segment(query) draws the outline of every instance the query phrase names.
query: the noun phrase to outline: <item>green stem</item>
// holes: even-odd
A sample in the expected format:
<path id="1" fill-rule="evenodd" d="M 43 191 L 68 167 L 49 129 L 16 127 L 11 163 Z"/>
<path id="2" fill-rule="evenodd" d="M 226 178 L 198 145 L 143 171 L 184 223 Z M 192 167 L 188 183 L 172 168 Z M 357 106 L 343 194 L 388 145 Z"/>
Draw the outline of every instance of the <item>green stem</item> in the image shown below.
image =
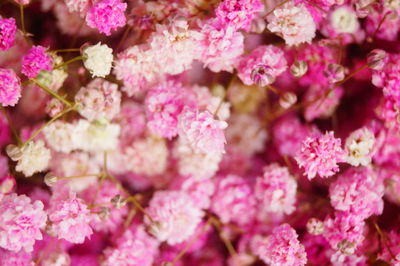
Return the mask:
<path id="1" fill-rule="evenodd" d="M 63 67 L 67 65 L 76 61 L 82 60 L 85 57 L 81 56 L 78 56 L 69 60 L 64 63 L 61 64 L 54 67 L 54 69 L 58 69 Z"/>
<path id="2" fill-rule="evenodd" d="M 30 136 L 27 141 L 24 142 L 22 146 L 23 147 L 29 143 L 31 141 L 39 134 L 41 133 L 41 132 L 44 128 L 52 123 L 65 114 L 73 110 L 75 108 L 71 107 L 60 112 L 50 120 L 43 125 Z"/>
<path id="3" fill-rule="evenodd" d="M 59 53 L 74 52 L 78 52 L 82 49 L 78 48 L 67 48 L 69 49 L 64 49 L 52 50 L 51 52 Z"/>
<path id="4" fill-rule="evenodd" d="M 24 19 L 24 8 L 22 4 L 20 4 L 19 7 L 20 7 L 20 11 L 21 25 L 24 36 L 26 36 L 25 22 Z"/>
<path id="5" fill-rule="evenodd" d="M 63 103 L 69 107 L 72 107 L 72 104 L 63 97 L 58 94 L 52 90 L 48 88 L 42 84 L 41 84 L 35 79 L 31 79 L 34 83 L 45 91 L 49 94 L 55 98 L 59 100 Z"/>
<path id="6" fill-rule="evenodd" d="M 94 177 L 101 175 L 99 174 L 87 174 L 83 175 L 71 176 L 61 177 L 57 177 L 58 180 L 68 179 L 79 178 Z"/>

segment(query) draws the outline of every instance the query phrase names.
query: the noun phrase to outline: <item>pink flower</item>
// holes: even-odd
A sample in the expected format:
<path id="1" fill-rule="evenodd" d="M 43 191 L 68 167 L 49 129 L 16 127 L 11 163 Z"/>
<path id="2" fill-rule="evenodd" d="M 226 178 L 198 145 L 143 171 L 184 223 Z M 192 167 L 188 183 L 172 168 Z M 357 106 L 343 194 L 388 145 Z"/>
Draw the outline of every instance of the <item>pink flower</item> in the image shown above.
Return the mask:
<path id="1" fill-rule="evenodd" d="M 118 89 L 118 84 L 112 83 L 100 78 L 96 78 L 86 85 L 86 87 L 82 87 L 75 96 L 75 101 L 79 110 L 80 114 L 86 118 L 91 121 L 96 120 L 103 120 L 101 119 L 111 120 L 120 112 L 121 98 L 121 94 Z"/>
<path id="2" fill-rule="evenodd" d="M 296 196 L 297 184 L 294 178 L 290 174 L 287 167 L 281 167 L 277 164 L 272 164 L 265 167 L 264 170 L 264 176 L 257 178 L 255 189 L 255 195 L 258 200 L 262 202 L 262 209 L 271 212 L 290 214 L 295 210 Z"/>
<path id="3" fill-rule="evenodd" d="M 212 198 L 211 203 L 211 210 L 218 215 L 220 219 L 223 223 L 234 222 L 238 223 L 240 225 L 246 225 L 253 221 L 255 216 L 255 212 L 256 202 L 252 188 L 246 180 L 241 177 L 232 175 L 229 175 L 225 177 L 219 177 L 215 193 Z M 242 214 L 246 213 L 246 215 Z"/>
<path id="4" fill-rule="evenodd" d="M 266 27 L 272 32 L 280 34 L 285 41 L 287 45 L 291 46 L 294 45 L 298 45 L 302 43 L 310 43 L 315 36 L 316 26 L 313 18 L 306 7 L 302 4 L 297 5 L 292 2 L 288 2 L 281 7 L 276 8 L 273 13 L 268 19 L 269 23 Z"/>
<path id="5" fill-rule="evenodd" d="M 122 140 L 122 145 L 132 143 L 133 140 L 143 134 L 146 128 L 146 118 L 144 112 L 144 108 L 142 105 L 132 101 L 125 101 L 122 105 L 119 113 L 116 118 L 116 122 L 117 120 L 121 126 L 120 142 Z"/>
<path id="6" fill-rule="evenodd" d="M 285 58 L 283 50 L 279 48 L 272 45 L 268 45 L 264 46 L 259 46 L 248 55 L 241 57 L 240 61 L 237 68 L 239 78 L 247 85 L 251 85 L 256 83 L 252 76 L 254 69 L 259 65 L 264 65 L 266 70 L 264 74 L 271 76 L 272 80 L 274 79 L 285 71 L 287 67 L 287 63 Z"/>
<path id="7" fill-rule="evenodd" d="M 230 25 L 218 25 L 218 22 L 212 20 L 205 23 L 201 29 L 202 37 L 200 44 L 203 51 L 201 58 L 201 60 L 211 71 L 216 72 L 225 71 L 232 72 L 234 67 L 244 50 L 244 37 L 242 33 L 236 31 L 234 27 Z"/>
<path id="8" fill-rule="evenodd" d="M 184 89 L 181 84 L 172 81 L 164 82 L 150 90 L 146 97 L 146 111 L 148 119 L 148 126 L 151 132 L 170 139 L 174 137 L 178 134 L 178 118 L 182 111 L 184 106 L 184 97 L 183 99 Z"/>
<path id="9" fill-rule="evenodd" d="M 46 53 L 46 48 L 45 48 L 41 46 L 33 46 L 28 52 L 22 59 L 22 68 L 21 72 L 29 78 L 34 78 L 43 70 L 51 71 L 53 62 L 52 63 L 52 58 L 47 54 Z"/>
<path id="10" fill-rule="evenodd" d="M 263 261 L 269 265 L 280 266 L 298 266 L 305 265 L 307 261 L 306 253 L 303 245 L 299 242 L 297 232 L 288 224 L 283 224 L 273 229 L 271 234 L 267 238 L 260 241 L 260 245 L 256 249 L 256 253 Z"/>
<path id="11" fill-rule="evenodd" d="M 52 224 L 52 232 L 60 239 L 64 239 L 70 242 L 75 243 L 83 243 L 86 237 L 90 237 L 93 232 L 89 224 L 91 220 L 90 215 L 90 211 L 87 206 L 82 199 L 76 197 L 75 193 L 71 193 L 66 199 L 65 195 L 58 198 L 53 195 L 51 206 L 49 212 L 49 219 Z M 57 192 L 60 193 L 67 193 L 65 192 Z"/>
<path id="12" fill-rule="evenodd" d="M 353 254 L 357 246 L 364 240 L 364 236 L 365 224 L 363 220 L 359 217 L 350 213 L 340 211 L 335 213 L 335 218 L 327 217 L 324 222 L 324 231 L 323 235 L 329 243 L 333 249 L 339 250 L 345 254 Z"/>
<path id="13" fill-rule="evenodd" d="M 14 0 L 15 2 L 21 5 L 26 5 L 30 3 L 30 0 Z"/>
<path id="14" fill-rule="evenodd" d="M 121 237 L 117 239 L 117 244 L 115 248 L 108 247 L 104 250 L 105 260 L 103 266 L 127 266 L 131 265 L 150 266 L 152 265 L 156 255 L 158 254 L 158 248 L 159 242 L 155 239 L 148 235 L 145 231 L 143 226 L 138 226 L 138 227 L 129 229 L 125 231 Z"/>
<path id="15" fill-rule="evenodd" d="M 237 29 L 243 29 L 247 31 L 249 30 L 252 21 L 255 17 L 257 13 L 263 10 L 263 6 L 260 0 L 225 0 L 220 3 L 215 12 L 217 17 L 220 21 L 220 23 L 225 25 L 229 24 L 234 26 Z"/>
<path id="16" fill-rule="evenodd" d="M 146 216 L 145 218 L 145 222 L 150 228 L 152 234 L 160 241 L 167 241 L 168 244 L 172 245 L 180 243 L 190 238 L 194 233 L 204 214 L 202 210 L 195 205 L 190 196 L 186 192 L 180 191 L 157 191 L 153 196 L 146 210 L 154 222 L 153 224 Z"/>
<path id="17" fill-rule="evenodd" d="M 126 18 L 124 13 L 128 5 L 120 0 L 102 0 L 95 3 L 89 10 L 86 17 L 86 21 L 87 25 L 93 28 L 97 28 L 101 32 L 108 36 L 111 35 L 111 31 L 119 28 L 125 26 L 126 22 Z"/>
<path id="18" fill-rule="evenodd" d="M 226 142 L 225 136 L 223 130 L 228 126 L 225 121 L 215 120 L 212 114 L 207 111 L 201 112 L 195 112 L 190 110 L 190 108 L 185 108 L 179 118 L 178 131 L 180 137 L 189 145 L 195 150 L 204 153 L 215 154 L 219 154 L 224 153 L 224 145 Z"/>
<path id="19" fill-rule="evenodd" d="M 3 51 L 7 50 L 13 46 L 15 42 L 17 28 L 16 23 L 14 18 L 8 18 L 10 19 L 2 18 L 0 16 L 0 50 L 4 50 Z"/>
<path id="20" fill-rule="evenodd" d="M 6 250 L 7 249 L 0 248 L 0 265 L 7 266 L 27 266 L 32 265 L 32 257 L 31 253 L 26 252 L 22 250 L 18 252 L 14 252 Z"/>
<path id="21" fill-rule="evenodd" d="M 21 84 L 20 79 L 15 73 L 13 70 L 9 69 L 0 68 L 0 103 L 4 106 L 15 106 L 21 96 Z"/>
<path id="22" fill-rule="evenodd" d="M 383 202 L 382 198 L 384 193 L 384 186 L 377 178 L 376 174 L 371 169 L 363 167 L 351 168 L 339 176 L 339 178 L 333 183 L 329 187 L 330 200 L 332 205 L 336 210 L 349 212 L 361 218 L 359 219 L 365 219 L 372 215 L 380 215 L 383 210 Z"/>
<path id="23" fill-rule="evenodd" d="M 43 203 L 40 201 L 36 201 L 32 203 L 30 198 L 24 195 L 18 195 L 14 193 L 6 196 L 0 194 L 0 209 L 2 210 L 0 216 L 0 247 L 1 247 L 14 252 L 19 252 L 23 247 L 27 253 L 33 251 L 33 246 L 36 240 L 42 240 L 42 234 L 40 229 L 44 227 L 47 220 L 47 216 L 43 209 Z"/>
<path id="24" fill-rule="evenodd" d="M 304 168 L 306 174 L 310 180 L 314 178 L 317 174 L 321 177 L 328 177 L 333 175 L 340 170 L 337 163 L 344 162 L 344 152 L 341 147 L 341 140 L 334 137 L 334 133 L 332 131 L 317 137 L 309 137 L 305 140 L 303 142 L 301 150 L 299 154 L 295 159 L 300 167 Z"/>

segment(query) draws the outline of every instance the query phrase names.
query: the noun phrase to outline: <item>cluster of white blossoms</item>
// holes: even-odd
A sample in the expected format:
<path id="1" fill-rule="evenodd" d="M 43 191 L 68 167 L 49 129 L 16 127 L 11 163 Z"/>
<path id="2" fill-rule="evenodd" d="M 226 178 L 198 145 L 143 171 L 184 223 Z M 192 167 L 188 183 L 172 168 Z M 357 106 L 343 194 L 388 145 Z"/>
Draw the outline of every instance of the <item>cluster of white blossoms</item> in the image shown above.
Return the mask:
<path id="1" fill-rule="evenodd" d="M 374 146 L 375 142 L 375 138 L 373 133 L 369 129 L 365 128 L 361 128 L 349 134 L 351 135 L 346 139 L 345 147 L 346 155 L 346 162 L 354 166 L 358 166 L 361 165 L 366 166 L 370 164 Z"/>
<path id="2" fill-rule="evenodd" d="M 89 71 L 92 75 L 92 77 L 100 77 L 104 78 L 106 76 L 110 74 L 112 66 L 113 58 L 113 53 L 112 55 L 113 50 L 106 45 L 101 45 L 100 42 L 95 45 L 87 47 L 83 51 L 83 61 L 84 65 Z"/>

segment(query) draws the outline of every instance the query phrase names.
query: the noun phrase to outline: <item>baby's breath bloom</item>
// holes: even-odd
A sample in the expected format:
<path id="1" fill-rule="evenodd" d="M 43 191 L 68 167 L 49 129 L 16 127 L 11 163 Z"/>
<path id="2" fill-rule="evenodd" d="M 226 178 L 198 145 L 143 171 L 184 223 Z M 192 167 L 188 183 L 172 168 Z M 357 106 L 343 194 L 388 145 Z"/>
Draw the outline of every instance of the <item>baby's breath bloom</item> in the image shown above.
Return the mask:
<path id="1" fill-rule="evenodd" d="M 46 170 L 48 166 L 51 155 L 50 151 L 46 148 L 42 139 L 37 141 L 31 141 L 26 144 L 22 149 L 22 157 L 18 161 L 16 166 L 16 170 L 23 173 L 27 178 L 38 172 Z"/>
<path id="2" fill-rule="evenodd" d="M 113 57 L 113 53 L 112 55 L 113 50 L 106 45 L 99 42 L 95 45 L 89 46 L 83 50 L 83 61 L 84 65 L 89 71 L 92 75 L 92 77 L 100 77 L 104 78 L 105 76 L 109 75 L 112 67 Z"/>
<path id="3" fill-rule="evenodd" d="M 41 46 L 33 46 L 28 52 L 22 59 L 22 68 L 21 72 L 29 78 L 35 78 L 39 73 L 41 70 L 51 71 L 53 62 L 51 56 L 46 53 L 46 48 Z"/>
<path id="4" fill-rule="evenodd" d="M 13 18 L 1 18 L 0 16 L 0 50 L 4 50 L 3 51 L 7 50 L 13 46 L 15 42 L 16 33 L 17 29 L 15 19 Z"/>
<path id="5" fill-rule="evenodd" d="M 306 7 L 302 4 L 297 5 L 291 1 L 280 7 L 275 9 L 272 15 L 268 18 L 269 22 L 267 28 L 272 32 L 280 34 L 285 41 L 287 45 L 291 46 L 296 45 L 303 43 L 310 43 L 315 36 L 316 26 L 313 18 Z"/>
<path id="6" fill-rule="evenodd" d="M 18 102 L 20 97 L 21 97 L 21 83 L 20 79 L 15 73 L 13 70 L 9 69 L 0 68 L 0 102 L 2 106 L 13 106 Z"/>
<path id="7" fill-rule="evenodd" d="M 361 165 L 366 166 L 371 162 L 371 158 L 375 142 L 375 138 L 373 133 L 367 128 L 361 128 L 349 134 L 351 135 L 346 139 L 345 145 L 346 157 L 346 161 L 353 166 L 357 166 Z"/>

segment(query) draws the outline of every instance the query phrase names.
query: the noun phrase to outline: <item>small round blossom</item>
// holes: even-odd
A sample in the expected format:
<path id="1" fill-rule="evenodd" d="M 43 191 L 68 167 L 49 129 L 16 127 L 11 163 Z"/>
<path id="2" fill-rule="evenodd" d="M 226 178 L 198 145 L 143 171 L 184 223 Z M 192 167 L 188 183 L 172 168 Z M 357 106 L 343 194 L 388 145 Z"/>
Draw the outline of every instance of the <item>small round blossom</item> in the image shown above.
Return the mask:
<path id="1" fill-rule="evenodd" d="M 194 233 L 204 214 L 199 208 L 195 206 L 191 198 L 187 193 L 180 191 L 157 191 L 153 196 L 146 211 L 151 217 L 154 222 L 153 224 L 149 219 L 145 217 L 145 223 L 151 227 L 151 232 L 159 241 L 167 241 L 168 244 L 172 245 L 180 243 L 191 237 Z"/>
<path id="2" fill-rule="evenodd" d="M 100 77 L 104 78 L 105 76 L 109 75 L 112 67 L 113 57 L 113 53 L 112 55 L 113 50 L 106 45 L 99 42 L 95 45 L 89 46 L 83 50 L 83 61 L 84 65 L 90 72 L 93 77 Z"/>
<path id="3" fill-rule="evenodd" d="M 223 223 L 234 222 L 238 223 L 240 225 L 248 224 L 253 221 L 255 214 L 256 201 L 254 196 L 252 188 L 246 180 L 241 177 L 232 175 L 229 175 L 225 177 L 221 177 L 217 185 L 215 193 L 211 201 L 211 210 L 218 215 Z M 246 216 L 242 214 L 246 212 Z"/>
<path id="4" fill-rule="evenodd" d="M 170 139 L 174 137 L 178 134 L 178 119 L 184 107 L 183 90 L 182 86 L 173 82 L 166 82 L 150 90 L 146 97 L 146 111 L 148 119 L 148 123 L 147 125 L 151 132 Z"/>
<path id="5" fill-rule="evenodd" d="M 111 31 L 115 30 L 126 25 L 126 18 L 124 13 L 128 5 L 120 0 L 100 0 L 93 5 L 87 12 L 86 21 L 87 25 L 98 30 L 108 36 L 111 35 Z"/>
<path id="6" fill-rule="evenodd" d="M 346 157 L 346 161 L 353 166 L 357 166 L 361 165 L 366 166 L 371 163 L 371 157 L 373 154 L 373 150 L 375 142 L 375 138 L 373 133 L 369 129 L 365 128 L 361 128 L 349 134 L 351 135 L 346 139 L 345 145 Z"/>
<path id="7" fill-rule="evenodd" d="M 309 137 L 305 140 L 303 142 L 300 153 L 295 158 L 300 167 L 304 168 L 306 174 L 310 180 L 314 178 L 317 174 L 321 177 L 328 177 L 333 175 L 340 170 L 337 164 L 344 161 L 344 153 L 341 147 L 341 140 L 334 137 L 333 132 L 328 132 L 323 135 L 316 137 Z"/>
<path id="8" fill-rule="evenodd" d="M 244 37 L 242 33 L 235 31 L 234 27 L 230 25 L 223 27 L 219 25 L 214 21 L 209 21 L 201 29 L 202 37 L 200 44 L 203 49 L 201 60 L 211 71 L 216 72 L 225 71 L 232 72 L 234 64 L 236 64 L 240 56 L 244 50 Z"/>
<path id="9" fill-rule="evenodd" d="M 83 243 L 86 237 L 90 237 L 93 231 L 89 224 L 91 220 L 90 215 L 90 211 L 87 206 L 82 199 L 76 197 L 75 193 L 70 193 L 69 197 L 65 199 L 61 198 L 56 198 L 52 199 L 50 208 L 49 213 L 49 220 L 51 223 L 51 232 L 55 234 L 59 239 L 64 239 L 70 242 L 75 243 Z"/>
<path id="10" fill-rule="evenodd" d="M 21 72 L 29 78 L 35 78 L 39 73 L 39 72 L 43 70 L 50 71 L 52 70 L 53 63 L 51 58 L 50 55 L 46 54 L 46 48 L 45 48 L 41 46 L 33 46 L 28 52 L 22 59 L 22 68 Z"/>
<path id="11" fill-rule="evenodd" d="M 275 9 L 272 15 L 268 18 L 269 22 L 267 28 L 272 32 L 280 34 L 285 41 L 287 45 L 298 45 L 302 43 L 310 43 L 315 36 L 316 26 L 313 18 L 306 7 L 302 4 L 295 5 L 294 3 L 290 1 L 281 7 Z"/>
<path id="12" fill-rule="evenodd" d="M 46 142 L 50 148 L 56 151 L 67 153 L 75 149 L 71 133 L 75 129 L 73 124 L 58 120 L 57 120 L 52 123 L 44 128 L 43 132 Z"/>
<path id="13" fill-rule="evenodd" d="M 147 234 L 144 229 L 142 225 L 136 228 L 126 230 L 124 234 L 117 241 L 117 246 L 114 248 L 106 248 L 104 252 L 105 260 L 102 265 L 105 266 L 125 266 L 132 265 L 149 266 L 153 265 L 154 259 L 158 252 L 158 248 L 159 242 L 155 239 Z"/>
<path id="14" fill-rule="evenodd" d="M 18 252 L 14 252 L 1 248 L 0 249 L 0 265 L 9 266 L 26 266 L 31 265 L 32 261 L 32 254 L 24 251 L 22 250 Z"/>
<path id="15" fill-rule="evenodd" d="M 344 212 L 336 212 L 334 218 L 330 217 L 327 217 L 324 222 L 324 231 L 323 235 L 329 243 L 333 249 L 339 250 L 345 254 L 353 254 L 356 248 L 364 239 L 365 224 L 363 220 L 359 217 L 350 213 Z"/>
<path id="16" fill-rule="evenodd" d="M 258 12 L 262 11 L 263 7 L 260 0 L 225 0 L 220 3 L 215 12 L 217 17 L 221 22 L 219 23 L 226 24 L 230 24 L 235 26 L 235 28 L 240 29 L 249 30 L 251 25 L 252 20 L 253 20 Z"/>
<path id="17" fill-rule="evenodd" d="M 15 106 L 21 96 L 21 83 L 20 79 L 15 73 L 13 70 L 9 69 L 0 68 L 0 102 L 2 106 Z"/>
<path id="18" fill-rule="evenodd" d="M 17 29 L 16 23 L 14 18 L 1 18 L 0 16 L 0 50 L 4 50 L 3 51 L 7 50 L 13 46 L 15 42 L 15 37 Z"/>
<path id="19" fill-rule="evenodd" d="M 142 135 L 146 129 L 146 117 L 144 113 L 144 107 L 138 103 L 131 101 L 124 101 L 122 105 L 119 113 L 115 119 L 121 126 L 121 134 L 120 138 L 122 145 L 126 144 L 130 144 L 136 138 Z"/>
<path id="20" fill-rule="evenodd" d="M 269 265 L 284 266 L 299 266 L 307 264 L 307 256 L 303 245 L 299 242 L 297 232 L 288 224 L 283 224 L 273 229 L 271 234 L 267 238 L 260 241 L 260 245 L 256 249 L 256 253 L 263 261 Z"/>
<path id="21" fill-rule="evenodd" d="M 33 251 L 33 246 L 36 240 L 42 240 L 42 234 L 40 229 L 44 227 L 47 220 L 47 216 L 43 209 L 44 207 L 43 203 L 40 201 L 31 202 L 30 198 L 24 195 L 18 195 L 14 193 L 6 196 L 0 195 L 0 207 L 2 211 L 0 215 L 0 247 L 15 252 L 19 252 L 23 247 L 27 253 Z"/>
<path id="22" fill-rule="evenodd" d="M 15 2 L 21 5 L 28 5 L 29 4 L 31 0 L 14 0 Z"/>
<path id="23" fill-rule="evenodd" d="M 341 6 L 341 7 L 336 8 L 332 13 L 330 17 L 331 26 L 332 26 L 336 33 L 354 33 L 358 30 L 359 26 L 359 23 L 356 14 L 352 9 L 345 6 Z"/>
<path id="24" fill-rule="evenodd" d="M 383 210 L 383 202 L 382 198 L 384 194 L 384 186 L 377 178 L 376 174 L 371 169 L 363 167 L 358 168 L 351 168 L 339 176 L 339 177 L 335 182 L 330 185 L 329 191 L 331 203 L 336 210 L 349 212 L 363 219 L 365 219 L 372 215 L 380 215 Z"/>
<path id="25" fill-rule="evenodd" d="M 17 163 L 16 170 L 23 173 L 27 178 L 38 172 L 46 170 L 48 166 L 50 160 L 51 154 L 49 150 L 45 146 L 42 140 L 36 141 L 31 141 L 26 144 L 22 149 L 22 156 Z"/>
<path id="26" fill-rule="evenodd" d="M 67 5 L 69 11 L 72 12 L 77 12 L 83 17 L 85 16 L 88 10 L 90 5 L 90 1 L 88 0 L 65 0 L 65 4 Z"/>
<path id="27" fill-rule="evenodd" d="M 97 120 L 103 120 L 101 119 L 111 120 L 118 114 L 120 110 L 121 100 L 121 94 L 118 90 L 118 84 L 112 83 L 100 78 L 96 78 L 86 85 L 86 87 L 82 87 L 75 96 L 75 101 L 79 110 L 80 114 L 90 121 Z"/>
<path id="28" fill-rule="evenodd" d="M 189 108 L 185 108 L 179 118 L 178 131 L 180 137 L 189 145 L 195 150 L 203 153 L 218 154 L 224 153 L 224 145 L 226 142 L 225 136 L 223 130 L 229 125 L 224 121 L 215 120 L 212 115 L 212 114 L 207 111 L 201 112 L 192 112 Z"/>
<path id="29" fill-rule="evenodd" d="M 262 206 L 263 210 L 270 212 L 290 214 L 295 210 L 297 184 L 293 177 L 290 174 L 287 167 L 281 167 L 276 164 L 272 164 L 264 168 L 264 176 L 257 178 L 255 189 L 255 195 L 258 200 L 262 202 Z"/>
<path id="30" fill-rule="evenodd" d="M 239 78 L 247 85 L 251 85 L 255 83 L 255 81 L 252 76 L 253 71 L 256 65 L 265 65 L 265 74 L 271 76 L 272 80 L 284 72 L 287 68 L 287 64 L 286 60 L 284 56 L 284 52 L 279 48 L 272 45 L 268 45 L 266 46 L 259 46 L 248 55 L 244 56 L 241 58 L 237 68 Z M 265 85 L 269 85 L 268 81 Z"/>

